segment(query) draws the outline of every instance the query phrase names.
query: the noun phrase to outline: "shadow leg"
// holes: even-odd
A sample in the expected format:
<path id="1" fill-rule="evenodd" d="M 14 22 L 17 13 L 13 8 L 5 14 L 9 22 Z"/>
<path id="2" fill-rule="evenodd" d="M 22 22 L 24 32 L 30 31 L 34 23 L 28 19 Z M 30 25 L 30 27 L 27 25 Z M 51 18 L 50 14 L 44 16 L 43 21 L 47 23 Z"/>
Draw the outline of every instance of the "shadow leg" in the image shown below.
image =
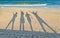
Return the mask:
<path id="1" fill-rule="evenodd" d="M 23 31 L 24 31 L 24 24 L 22 22 L 20 25 L 20 30 Z"/>
<path id="2" fill-rule="evenodd" d="M 10 21 L 6 27 L 6 29 L 7 29 L 9 25 L 12 21 Z"/>
<path id="3" fill-rule="evenodd" d="M 48 26 L 54 33 L 58 33 L 53 29 L 52 29 L 45 21 L 44 24 Z"/>
<path id="4" fill-rule="evenodd" d="M 20 31 L 21 29 L 21 23 L 20 25 Z"/>
<path id="5" fill-rule="evenodd" d="M 14 27 L 14 20 L 12 23 L 12 31 Z"/>
<path id="6" fill-rule="evenodd" d="M 41 26 L 44 32 L 46 33 L 46 31 L 42 23 L 40 23 Z"/>
<path id="7" fill-rule="evenodd" d="M 23 25 L 23 32 L 24 30 L 24 23 Z"/>
<path id="8" fill-rule="evenodd" d="M 30 25 L 31 29 L 33 32 L 33 28 L 31 22 Z"/>

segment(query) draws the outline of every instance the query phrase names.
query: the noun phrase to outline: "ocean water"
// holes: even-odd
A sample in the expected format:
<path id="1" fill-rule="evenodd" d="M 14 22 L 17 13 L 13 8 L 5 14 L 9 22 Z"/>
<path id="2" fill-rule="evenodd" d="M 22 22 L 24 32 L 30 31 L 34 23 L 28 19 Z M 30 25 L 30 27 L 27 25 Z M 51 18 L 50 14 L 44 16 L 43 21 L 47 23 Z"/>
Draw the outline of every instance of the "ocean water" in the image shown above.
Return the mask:
<path id="1" fill-rule="evenodd" d="M 60 5 L 60 0 L 0 0 L 0 4 L 15 4 L 20 3 L 18 4 L 26 2 L 31 2 L 33 4 L 38 4 L 38 3 L 51 5 Z"/>
<path id="2" fill-rule="evenodd" d="M 47 4 L 46 8 L 47 7 L 59 7 L 60 9 L 60 0 L 0 0 L 0 4 L 3 4 L 1 5 L 6 4 L 27 4 L 25 3 L 30 4 Z M 38 7 L 40 7 L 39 5 Z M 35 7 L 36 7 L 36 6 L 35 5 Z"/>

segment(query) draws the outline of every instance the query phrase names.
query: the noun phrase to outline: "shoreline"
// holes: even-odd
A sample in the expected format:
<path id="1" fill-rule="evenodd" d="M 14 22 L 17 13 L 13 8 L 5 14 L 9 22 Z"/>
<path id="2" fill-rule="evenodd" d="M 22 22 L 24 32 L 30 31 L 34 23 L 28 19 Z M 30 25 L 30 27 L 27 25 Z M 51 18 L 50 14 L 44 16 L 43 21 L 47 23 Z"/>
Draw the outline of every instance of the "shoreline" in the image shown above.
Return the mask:
<path id="1" fill-rule="evenodd" d="M 31 5 L 25 4 L 21 5 L 23 4 L 19 5 L 10 5 L 0 4 L 0 8 L 60 8 L 60 5 L 53 5 L 41 4 L 31 4 L 33 5 L 29 4 Z"/>

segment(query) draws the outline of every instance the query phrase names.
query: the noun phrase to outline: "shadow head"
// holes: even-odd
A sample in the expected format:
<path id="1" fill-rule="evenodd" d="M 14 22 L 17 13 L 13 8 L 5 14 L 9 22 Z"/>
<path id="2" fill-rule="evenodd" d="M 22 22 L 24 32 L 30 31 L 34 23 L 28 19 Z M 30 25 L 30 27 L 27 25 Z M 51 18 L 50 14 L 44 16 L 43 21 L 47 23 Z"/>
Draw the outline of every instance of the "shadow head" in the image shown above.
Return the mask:
<path id="1" fill-rule="evenodd" d="M 16 13 L 17 15 L 17 12 Z"/>
<path id="2" fill-rule="evenodd" d="M 37 15 L 37 11 L 33 11 L 33 14 L 36 15 Z"/>
<path id="3" fill-rule="evenodd" d="M 21 11 L 21 14 L 24 15 L 23 11 Z"/>

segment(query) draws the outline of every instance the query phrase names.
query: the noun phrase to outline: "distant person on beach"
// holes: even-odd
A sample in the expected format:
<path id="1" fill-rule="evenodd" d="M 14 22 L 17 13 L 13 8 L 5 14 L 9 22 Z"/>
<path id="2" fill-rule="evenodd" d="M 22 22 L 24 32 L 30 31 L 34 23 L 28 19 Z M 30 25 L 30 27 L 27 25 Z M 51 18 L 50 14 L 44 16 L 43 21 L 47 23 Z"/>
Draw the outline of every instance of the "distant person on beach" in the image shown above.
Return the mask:
<path id="1" fill-rule="evenodd" d="M 12 31 L 13 29 L 15 20 L 17 16 L 17 12 L 14 14 L 13 12 L 13 16 L 11 20 L 8 24 L 6 28 L 6 30 L 11 23 L 12 23 Z"/>

